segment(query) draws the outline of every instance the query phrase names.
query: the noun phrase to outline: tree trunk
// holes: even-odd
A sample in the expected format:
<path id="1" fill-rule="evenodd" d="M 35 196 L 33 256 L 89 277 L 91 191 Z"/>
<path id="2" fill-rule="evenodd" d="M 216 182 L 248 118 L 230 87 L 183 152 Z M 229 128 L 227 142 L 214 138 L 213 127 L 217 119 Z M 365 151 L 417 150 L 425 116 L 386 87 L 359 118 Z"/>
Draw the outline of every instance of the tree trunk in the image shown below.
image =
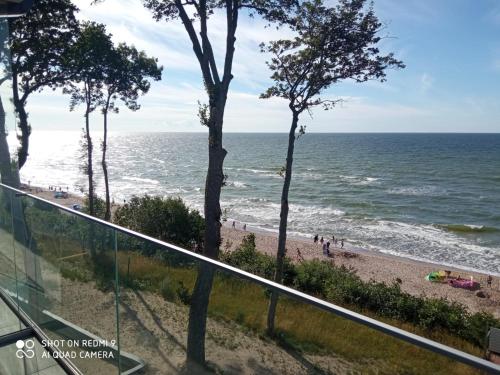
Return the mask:
<path id="1" fill-rule="evenodd" d="M 209 162 L 206 180 L 204 212 L 205 218 L 205 232 L 203 254 L 214 259 L 218 258 L 221 239 L 220 233 L 221 221 L 220 195 L 224 180 L 223 163 L 227 152 L 222 146 L 222 134 L 223 116 L 227 95 L 225 93 L 210 103 L 216 103 L 211 109 L 209 124 Z M 189 317 L 187 352 L 187 364 L 190 372 L 194 372 L 205 365 L 205 346 L 206 320 L 210 296 L 215 270 L 212 266 L 202 263 L 199 267 L 197 278 L 192 296 Z"/>
<path id="2" fill-rule="evenodd" d="M 289 135 L 285 174 L 281 200 L 281 206 L 279 232 L 278 246 L 275 276 L 274 281 L 278 283 L 282 283 L 283 277 L 284 260 L 286 253 L 287 221 L 289 209 L 288 198 L 292 174 L 292 168 L 295 139 L 295 133 L 298 122 L 298 113 L 294 111 Z M 267 331 L 270 336 L 274 335 L 275 331 L 275 316 L 279 294 L 275 291 L 272 291 L 270 300 L 267 321 Z"/>
<path id="3" fill-rule="evenodd" d="M 4 198 L 10 198 L 10 211 L 12 222 L 12 235 L 16 242 L 15 247 L 23 246 L 20 253 L 24 254 L 24 266 L 25 276 L 22 276 L 27 290 L 27 294 L 21 297 L 27 298 L 35 314 L 35 319 L 38 318 L 38 311 L 41 311 L 39 295 L 33 286 L 43 288 L 40 269 L 40 265 L 37 256 L 37 245 L 35 240 L 32 236 L 26 221 L 22 199 L 12 191 L 3 188 Z M 11 160 L 6 131 L 5 126 L 5 118 L 6 116 L 1 97 L 0 98 L 0 164 L 1 182 L 15 188 L 20 188 L 20 181 L 19 172 L 15 164 Z"/>
<path id="4" fill-rule="evenodd" d="M 110 201 L 109 184 L 107 166 L 106 160 L 107 144 L 107 121 L 108 111 L 106 108 L 103 112 L 104 122 L 104 130 L 102 148 L 102 166 L 104 178 L 105 188 L 105 206 L 106 204 L 104 220 L 109 221 L 111 220 L 111 212 Z"/>
<path id="5" fill-rule="evenodd" d="M 13 71 L 12 78 L 13 98 L 13 102 L 18 119 L 18 126 L 21 131 L 21 135 L 18 137 L 20 141 L 20 146 L 17 151 L 18 155 L 18 166 L 19 170 L 23 167 L 27 160 L 28 155 L 29 143 L 29 139 L 31 132 L 31 128 L 28 122 L 28 116 L 25 109 L 25 102 L 19 99 L 18 82 L 17 75 L 15 71 Z"/>
<path id="6" fill-rule="evenodd" d="M 1 97 L 0 98 L 0 169 L 1 179 L 2 183 L 17 188 L 20 186 L 16 183 L 15 173 L 13 172 L 12 165 L 9 148 L 7 140 L 7 135 L 5 127 L 6 116 Z"/>
<path id="7" fill-rule="evenodd" d="M 90 107 L 88 103 L 85 114 L 86 143 L 87 141 L 87 170 L 89 189 L 88 195 L 89 209 L 89 214 L 94 216 L 95 212 L 94 205 L 94 190 L 93 177 L 92 154 L 93 147 L 92 144 L 92 140 L 90 134 L 89 118 L 90 114 Z"/>

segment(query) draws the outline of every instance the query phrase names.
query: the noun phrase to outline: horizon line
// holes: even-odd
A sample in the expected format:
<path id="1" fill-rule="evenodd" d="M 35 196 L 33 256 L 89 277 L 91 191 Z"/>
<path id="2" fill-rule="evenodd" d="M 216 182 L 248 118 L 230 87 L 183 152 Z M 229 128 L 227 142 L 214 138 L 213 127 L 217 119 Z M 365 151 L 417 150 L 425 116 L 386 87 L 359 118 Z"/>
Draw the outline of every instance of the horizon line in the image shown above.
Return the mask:
<path id="1" fill-rule="evenodd" d="M 305 134 L 500 134 L 500 131 L 496 132 L 486 131 L 482 132 L 462 131 L 457 132 L 449 131 L 437 131 L 433 132 L 419 131 L 408 131 L 406 132 L 396 131 L 343 131 L 333 132 L 312 131 Z M 167 133 L 190 134 L 207 134 L 207 131 L 178 131 L 156 130 L 112 130 L 107 133 Z M 288 134 L 288 131 L 270 131 L 260 132 L 238 131 L 226 131 L 222 134 Z M 77 133 L 81 133 L 81 130 L 48 129 L 36 129 L 32 130 L 32 134 L 35 132 L 58 132 Z M 98 131 L 91 131 L 91 133 L 97 134 L 101 133 Z"/>

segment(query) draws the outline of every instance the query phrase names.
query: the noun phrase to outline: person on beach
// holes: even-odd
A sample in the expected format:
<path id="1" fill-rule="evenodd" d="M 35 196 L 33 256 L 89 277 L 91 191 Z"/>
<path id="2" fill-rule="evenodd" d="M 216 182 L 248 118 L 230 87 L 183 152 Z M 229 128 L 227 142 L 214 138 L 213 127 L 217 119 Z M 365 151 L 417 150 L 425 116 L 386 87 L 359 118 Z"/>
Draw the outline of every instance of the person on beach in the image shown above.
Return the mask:
<path id="1" fill-rule="evenodd" d="M 323 255 L 327 256 L 327 245 L 326 243 L 322 243 Z"/>
<path id="2" fill-rule="evenodd" d="M 318 235 L 317 233 L 314 237 L 314 243 L 316 244 L 318 241 Z"/>
<path id="3" fill-rule="evenodd" d="M 232 224 L 232 228 L 235 229 L 235 221 L 233 220 Z"/>
<path id="4" fill-rule="evenodd" d="M 335 244 L 335 237 L 336 236 L 332 235 L 332 244 Z"/>
<path id="5" fill-rule="evenodd" d="M 243 230 L 246 231 L 247 227 L 247 226 L 245 223 L 243 226 Z"/>
<path id="6" fill-rule="evenodd" d="M 344 244 L 344 239 L 341 239 L 341 247 L 343 250 Z"/>
<path id="7" fill-rule="evenodd" d="M 490 289 L 492 286 L 492 276 L 490 275 L 488 275 L 487 280 L 487 285 Z"/>
<path id="8" fill-rule="evenodd" d="M 304 261 L 304 258 L 302 254 L 301 253 L 299 248 L 295 249 L 297 250 L 297 260 L 300 262 Z"/>
<path id="9" fill-rule="evenodd" d="M 330 244 L 329 240 L 326 244 L 326 248 L 327 256 L 330 256 Z"/>
<path id="10" fill-rule="evenodd" d="M 321 245 L 323 245 L 324 241 L 324 239 L 322 236 L 320 240 Z"/>

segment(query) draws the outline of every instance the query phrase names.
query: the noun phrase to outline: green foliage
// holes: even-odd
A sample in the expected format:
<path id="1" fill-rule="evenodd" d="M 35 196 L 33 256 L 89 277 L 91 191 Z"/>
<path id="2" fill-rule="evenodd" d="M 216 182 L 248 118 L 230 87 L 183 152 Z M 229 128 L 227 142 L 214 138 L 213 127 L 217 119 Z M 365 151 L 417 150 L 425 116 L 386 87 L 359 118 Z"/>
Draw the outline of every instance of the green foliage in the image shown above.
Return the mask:
<path id="1" fill-rule="evenodd" d="M 103 199 L 96 195 L 94 195 L 94 212 L 93 216 L 100 219 L 103 219 L 105 214 L 106 206 L 104 199 Z M 89 209 L 89 199 L 88 194 L 87 194 L 84 199 L 83 205 L 81 211 L 87 214 L 90 214 Z"/>
<path id="2" fill-rule="evenodd" d="M 187 289 L 182 281 L 174 281 L 170 280 L 167 276 L 162 282 L 160 288 L 160 293 L 165 300 L 172 302 L 180 301 L 182 303 L 189 306 L 191 299 L 191 292 Z"/>
<path id="3" fill-rule="evenodd" d="M 224 262 L 243 270 L 269 279 L 273 279 L 276 268 L 275 260 L 270 256 L 262 253 L 256 250 L 255 239 L 255 235 L 251 233 L 244 237 L 242 242 L 238 248 L 231 252 L 227 251 L 222 253 L 220 259 Z M 284 283 L 290 285 L 295 276 L 295 268 L 289 258 L 285 258 L 284 267 Z"/>
<path id="4" fill-rule="evenodd" d="M 104 25 L 93 22 L 84 22 L 81 27 L 77 40 L 73 45 L 68 55 L 68 69 L 70 69 L 73 84 L 64 88 L 64 92 L 71 95 L 70 108 L 72 110 L 79 104 L 84 103 L 86 106 L 85 114 L 87 115 L 103 103 L 103 94 L 102 89 L 107 73 L 107 67 L 111 58 L 113 49 L 113 43 L 111 39 L 111 35 L 107 33 Z"/>
<path id="5" fill-rule="evenodd" d="M 469 313 L 466 307 L 458 303 L 442 299 L 429 298 L 414 296 L 402 291 L 398 282 L 390 285 L 380 282 L 371 281 L 365 282 L 354 271 L 343 266 L 336 266 L 332 263 L 318 260 L 305 261 L 295 265 L 288 260 L 285 263 L 285 283 L 301 291 L 335 303 L 374 313 L 379 316 L 413 324 L 429 331 L 441 330 L 464 339 L 483 348 L 485 335 L 491 327 L 500 327 L 500 321 L 487 313 Z M 255 245 L 255 238 L 254 234 L 249 234 L 235 251 L 223 253 L 221 260 L 229 264 L 247 271 L 272 280 L 274 275 L 275 265 L 274 259 L 270 256 L 257 251 Z"/>
<path id="6" fill-rule="evenodd" d="M 315 106 L 322 105 L 327 109 L 332 107 L 337 101 L 320 99 L 319 95 L 327 88 L 344 80 L 352 79 L 357 82 L 363 82 L 374 79 L 384 81 L 386 76 L 385 69 L 390 68 L 403 68 L 404 64 L 396 59 L 392 53 L 382 55 L 378 47 L 381 38 L 377 36 L 382 26 L 373 10 L 373 4 L 365 8 L 366 0 L 350 0 L 340 1 L 335 7 L 328 7 L 320 0 L 303 2 L 290 25 L 295 34 L 295 38 L 273 41 L 261 47 L 263 52 L 272 53 L 272 58 L 267 64 L 272 72 L 273 85 L 262 94 L 260 98 L 280 97 L 289 101 L 289 107 L 296 115 Z"/>
<path id="7" fill-rule="evenodd" d="M 25 107 L 29 97 L 33 93 L 39 92 L 48 87 L 54 89 L 65 85 L 70 78 L 70 72 L 66 63 L 69 51 L 78 34 L 78 23 L 74 15 L 79 9 L 69 0 L 36 0 L 26 15 L 9 19 L 11 60 L 12 76 L 13 102 L 18 120 L 18 125 L 21 133 L 18 137 L 21 143 L 18 152 L 19 169 L 23 166 L 27 159 L 31 126 L 28 122 L 28 114 Z M 1 53 L 0 58 L 3 62 L 8 58 L 7 54 Z"/>
<path id="8" fill-rule="evenodd" d="M 309 294 L 316 295 L 322 295 L 327 288 L 327 283 L 332 276 L 331 274 L 332 270 L 331 267 L 328 263 L 317 260 L 303 262 L 296 267 L 297 275 L 294 281 L 294 287 L 297 289 Z"/>
<path id="9" fill-rule="evenodd" d="M 64 84 L 68 77 L 66 62 L 68 50 L 75 40 L 77 34 L 78 24 L 74 14 L 79 10 L 70 0 L 36 0 L 28 13 L 23 17 L 18 17 L 9 19 L 10 38 L 12 58 L 12 67 L 13 73 L 18 75 L 18 87 L 24 103 L 30 93 L 40 91 L 46 87 L 54 88 Z"/>
<path id="10" fill-rule="evenodd" d="M 146 195 L 142 197 L 134 196 L 129 202 L 117 209 L 113 220 L 117 224 L 159 239 L 165 241 L 172 242 L 180 246 L 188 247 L 192 247 L 193 243 L 201 243 L 204 231 L 204 220 L 197 210 L 190 210 L 180 198 L 165 198 L 158 196 L 150 196 Z"/>
<path id="11" fill-rule="evenodd" d="M 137 102 L 139 95 L 147 93 L 150 88 L 149 78 L 154 79 L 156 81 L 160 80 L 163 67 L 157 65 L 158 59 L 152 57 L 148 57 L 144 51 L 139 51 L 133 46 L 129 46 L 124 43 L 120 43 L 116 48 L 113 47 L 109 54 L 105 68 L 106 73 L 104 81 L 104 87 L 106 99 L 103 104 L 103 111 L 113 110 L 113 112 L 119 112 L 114 100 L 118 98 L 129 108 L 134 111 L 140 108 Z"/>

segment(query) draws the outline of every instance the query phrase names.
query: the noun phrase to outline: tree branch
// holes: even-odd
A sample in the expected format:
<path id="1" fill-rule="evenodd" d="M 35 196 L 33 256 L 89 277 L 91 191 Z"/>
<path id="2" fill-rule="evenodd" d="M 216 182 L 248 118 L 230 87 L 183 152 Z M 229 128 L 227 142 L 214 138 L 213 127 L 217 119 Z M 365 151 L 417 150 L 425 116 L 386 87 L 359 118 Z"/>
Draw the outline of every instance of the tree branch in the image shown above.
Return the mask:
<path id="1" fill-rule="evenodd" d="M 238 9 L 239 7 L 238 0 L 226 0 L 227 33 L 226 44 L 226 52 L 224 64 L 224 73 L 222 82 L 224 91 L 228 90 L 230 82 L 233 77 L 231 74 L 235 47 L 234 47 L 236 39 L 235 36 L 237 26 L 238 18 Z"/>
<path id="2" fill-rule="evenodd" d="M 207 17 L 206 0 L 200 0 L 200 7 L 197 7 L 200 17 L 201 31 L 200 33 L 202 41 L 203 56 L 204 60 L 204 64 L 209 64 L 211 71 L 212 77 L 216 85 L 220 84 L 220 80 L 214 56 L 212 47 L 208 37 L 207 26 Z"/>
<path id="3" fill-rule="evenodd" d="M 193 50 L 199 62 L 202 72 L 203 78 L 209 90 L 213 90 L 214 83 L 212 77 L 210 73 L 210 69 L 209 64 L 205 60 L 204 53 L 201 47 L 195 30 L 193 24 L 191 20 L 187 14 L 185 8 L 180 0 L 175 0 L 175 4 L 179 12 L 179 15 L 189 36 L 193 46 Z"/>

